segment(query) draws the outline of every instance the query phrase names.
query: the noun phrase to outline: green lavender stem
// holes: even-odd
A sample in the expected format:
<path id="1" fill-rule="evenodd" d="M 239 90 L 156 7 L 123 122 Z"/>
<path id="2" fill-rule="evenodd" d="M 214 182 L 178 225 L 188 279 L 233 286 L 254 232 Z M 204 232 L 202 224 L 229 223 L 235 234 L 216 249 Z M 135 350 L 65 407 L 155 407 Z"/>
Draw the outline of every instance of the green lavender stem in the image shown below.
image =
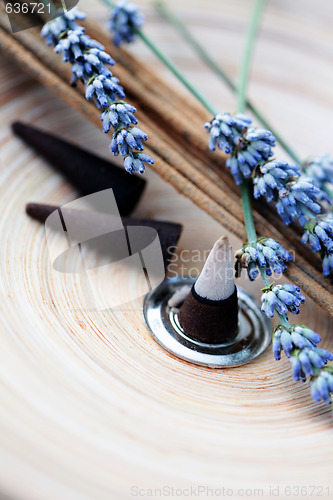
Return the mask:
<path id="1" fill-rule="evenodd" d="M 158 0 L 153 4 L 158 11 L 170 24 L 176 28 L 178 32 L 189 45 L 193 47 L 195 51 L 204 62 L 219 76 L 220 76 L 230 89 L 234 92 L 236 91 L 236 86 L 232 80 L 224 70 L 222 67 L 218 66 L 216 62 L 212 59 L 210 55 L 191 33 L 186 26 L 171 10 L 162 0 Z"/>
<path id="2" fill-rule="evenodd" d="M 250 194 L 249 190 L 248 181 L 244 181 L 241 185 L 242 206 L 243 206 L 244 221 L 248 239 L 249 244 L 253 244 L 256 242 L 257 238 L 254 221 L 252 213 Z"/>
<path id="3" fill-rule="evenodd" d="M 201 44 L 192 34 L 178 16 L 176 16 L 166 4 L 161 0 L 157 0 L 155 3 L 156 8 L 165 19 L 170 22 L 170 24 L 176 28 L 178 32 L 188 44 L 192 47 L 203 62 L 207 64 L 210 68 L 218 77 L 222 79 L 233 92 L 237 92 L 237 87 L 224 69 L 216 63 Z M 264 127 L 271 131 L 281 146 L 292 159 L 301 166 L 301 159 L 292 148 L 278 132 L 274 128 L 265 117 L 249 99 L 246 99 L 246 106 Z"/>
<path id="4" fill-rule="evenodd" d="M 158 58 L 190 92 L 211 114 L 215 115 L 217 112 L 213 105 L 209 101 L 186 77 L 168 57 L 138 28 L 133 28 L 133 30 L 137 35 L 150 49 Z M 100 0 L 110 8 L 114 8 L 115 4 L 110 0 Z"/>
<path id="5" fill-rule="evenodd" d="M 161 52 L 155 44 L 139 29 L 134 30 L 141 39 L 152 51 L 160 60 L 174 75 L 192 94 L 211 114 L 215 115 L 217 112 L 213 105 L 209 102 L 206 98 L 186 77 L 174 64 L 165 54 Z M 101 0 L 104 1 L 109 1 L 107 0 Z"/>
<path id="6" fill-rule="evenodd" d="M 240 81 L 237 92 L 238 112 L 244 112 L 246 105 L 246 91 L 249 74 L 251 57 L 254 49 L 254 44 L 259 26 L 261 16 L 267 0 L 255 0 L 254 8 L 251 21 L 248 30 L 245 43 L 245 47 L 241 69 L 240 77 Z M 243 181 L 241 188 L 242 203 L 243 205 L 244 221 L 249 243 L 253 243 L 257 240 L 257 236 L 252 211 L 249 187 L 248 181 Z M 259 265 L 260 274 L 265 287 L 270 286 L 271 284 L 263 267 Z M 287 319 L 277 311 L 278 316 L 282 325 L 289 329 L 291 326 Z"/>
<path id="7" fill-rule="evenodd" d="M 246 93 L 250 67 L 254 45 L 262 13 L 265 6 L 267 0 L 256 0 L 255 3 L 251 21 L 248 28 L 242 62 L 241 66 L 241 70 L 240 79 L 237 91 L 237 106 L 238 112 L 244 113 L 246 105 Z"/>
<path id="8" fill-rule="evenodd" d="M 255 0 L 255 4 L 251 20 L 246 37 L 244 54 L 241 68 L 239 85 L 237 92 L 237 98 L 238 112 L 243 113 L 246 106 L 246 92 L 252 54 L 261 16 L 267 0 Z M 249 242 L 254 243 L 257 239 L 254 221 L 252 213 L 251 202 L 248 183 L 247 181 L 243 181 L 241 188 L 244 218 L 245 225 Z"/>

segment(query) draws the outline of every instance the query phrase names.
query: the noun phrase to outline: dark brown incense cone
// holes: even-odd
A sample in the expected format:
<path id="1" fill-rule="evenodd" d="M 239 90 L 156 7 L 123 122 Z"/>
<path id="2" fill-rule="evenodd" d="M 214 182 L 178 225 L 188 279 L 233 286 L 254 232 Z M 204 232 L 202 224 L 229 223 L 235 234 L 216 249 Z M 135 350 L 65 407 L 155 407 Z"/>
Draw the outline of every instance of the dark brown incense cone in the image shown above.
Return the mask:
<path id="1" fill-rule="evenodd" d="M 114 259 L 121 258 L 118 254 L 123 251 L 123 246 L 120 242 L 122 238 L 122 231 L 112 232 L 112 228 L 117 222 L 117 217 L 99 212 L 85 210 L 69 209 L 65 208 L 63 210 L 75 225 L 76 235 L 86 231 L 87 227 L 93 227 L 95 233 L 105 234 L 102 242 L 95 238 L 90 241 L 90 249 L 99 250 L 105 252 L 105 248 L 110 249 Z M 172 256 L 173 249 L 177 246 L 182 230 L 182 225 L 165 221 L 135 218 L 123 216 L 121 218 L 123 226 L 128 227 L 135 227 L 143 226 L 152 228 L 157 231 L 160 241 L 165 266 L 167 266 Z M 26 211 L 28 215 L 37 220 L 44 223 L 49 216 L 56 210 L 59 210 L 59 207 L 51 205 L 32 203 L 26 205 Z M 150 239 L 153 235 L 142 235 L 141 243 L 138 240 L 138 245 L 147 246 L 151 243 Z M 109 238 L 109 244 L 106 244 L 105 238 Z M 59 229 L 58 226 L 53 229 Z"/>
<path id="2" fill-rule="evenodd" d="M 28 145 L 32 147 L 47 160 L 57 171 L 61 172 L 74 187 L 83 195 L 87 195 L 107 189 L 112 188 L 116 199 L 119 211 L 121 215 L 128 215 L 132 212 L 140 198 L 145 186 L 145 180 L 141 177 L 129 174 L 123 169 L 110 162 L 72 144 L 64 140 L 25 124 L 17 122 L 12 125 L 13 132 L 24 140 Z"/>
<path id="3" fill-rule="evenodd" d="M 233 262 L 232 251 L 228 239 L 225 237 L 219 239 L 215 244 L 196 283 L 195 283 L 180 309 L 179 316 L 180 323 L 186 334 L 198 341 L 208 344 L 220 344 L 227 343 L 233 340 L 237 334 L 238 328 L 238 307 L 237 290 L 234 283 L 233 270 Z"/>

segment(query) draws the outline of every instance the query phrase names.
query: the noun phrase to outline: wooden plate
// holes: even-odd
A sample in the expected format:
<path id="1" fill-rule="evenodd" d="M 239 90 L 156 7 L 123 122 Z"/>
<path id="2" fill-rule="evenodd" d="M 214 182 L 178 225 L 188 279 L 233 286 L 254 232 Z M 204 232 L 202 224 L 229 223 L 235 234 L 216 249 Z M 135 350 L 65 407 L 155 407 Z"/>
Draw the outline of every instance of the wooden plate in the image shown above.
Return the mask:
<path id="1" fill-rule="evenodd" d="M 281 496 L 327 496 L 327 488 L 332 486 L 332 420 L 330 408 L 312 401 L 307 384 L 293 383 L 288 360 L 274 362 L 270 349 L 253 363 L 232 370 L 211 370 L 188 364 L 168 354 L 151 337 L 143 321 L 141 298 L 112 310 L 100 311 L 87 307 L 85 285 L 78 276 L 55 273 L 49 260 L 43 227 L 25 217 L 24 206 L 28 200 L 63 204 L 76 197 L 76 193 L 46 164 L 11 134 L 10 123 L 16 119 L 29 121 L 108 156 L 108 139 L 46 90 L 31 80 L 1 55 L 0 60 L 1 243 L 0 254 L 1 379 L 0 488 L 5 498 L 31 500 L 75 499 L 106 500 L 149 497 L 150 490 L 160 489 L 171 498 L 194 497 L 200 490 L 202 498 L 211 498 L 210 487 L 216 496 L 244 496 L 272 496 L 271 488 Z M 333 111 L 332 90 L 333 86 L 331 26 L 332 6 L 323 1 L 313 3 L 298 0 L 294 2 L 271 2 L 256 55 L 251 94 L 277 125 L 303 155 L 332 151 Z M 205 254 L 223 231 L 221 227 L 148 170 L 149 187 L 135 214 L 142 216 L 181 221 L 186 225 L 172 272 L 197 273 L 202 266 Z M 173 1 L 169 3 L 177 8 L 212 51 L 235 74 L 245 24 L 250 6 L 247 1 Z M 234 98 L 197 62 L 191 53 L 154 13 L 146 1 L 142 1 L 149 22 L 147 30 L 160 44 L 225 109 L 234 109 Z M 322 346 L 333 351 L 332 320 L 308 300 L 298 321 L 306 322 L 323 336 Z M 99 3 L 82 0 L 80 6 L 101 20 L 106 12 Z M 140 44 L 132 50 L 156 65 L 155 61 Z M 121 272 L 113 285 L 126 294 L 126 283 Z M 260 283 L 253 286 L 243 280 L 241 285 L 259 296 Z M 152 498 L 164 497 L 153 490 Z M 235 249 L 241 243 L 232 237 Z"/>

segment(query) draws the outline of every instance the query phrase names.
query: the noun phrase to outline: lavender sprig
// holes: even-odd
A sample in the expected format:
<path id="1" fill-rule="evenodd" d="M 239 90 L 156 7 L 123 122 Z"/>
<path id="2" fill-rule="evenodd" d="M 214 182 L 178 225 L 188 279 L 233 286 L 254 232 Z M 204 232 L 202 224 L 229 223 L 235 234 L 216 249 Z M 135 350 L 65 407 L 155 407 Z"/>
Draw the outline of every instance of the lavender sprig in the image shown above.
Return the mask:
<path id="1" fill-rule="evenodd" d="M 279 325 L 274 329 L 273 336 L 273 352 L 276 360 L 280 360 L 282 351 L 284 351 L 286 355 L 290 360 L 292 364 L 292 373 L 295 381 L 306 381 L 307 377 L 311 377 L 310 383 L 312 397 L 317 401 L 323 400 L 330 404 L 331 400 L 330 393 L 333 393 L 333 377 L 331 378 L 329 374 L 333 375 L 332 367 L 325 366 L 327 362 L 333 360 L 333 354 L 317 346 L 321 339 L 318 334 L 304 325 L 296 324 L 289 327 Z"/>
<path id="2" fill-rule="evenodd" d="M 311 376 L 312 395 L 316 400 L 323 399 L 327 402 L 331 401 L 328 381 L 332 378 L 328 379 L 326 362 L 333 359 L 333 355 L 317 346 L 320 339 L 319 335 L 303 325 L 291 325 L 288 320 L 288 313 L 299 314 L 301 305 L 306 301 L 298 286 L 291 284 L 275 284 L 270 282 L 267 276 L 271 275 L 272 271 L 280 273 L 285 270 L 287 261 L 293 257 L 274 240 L 265 238 L 257 239 L 251 208 L 247 179 L 252 176 L 255 197 L 265 196 L 267 202 L 275 202 L 276 208 L 285 223 L 289 224 L 297 217 L 302 226 L 306 226 L 313 213 L 318 213 L 322 210 L 319 202 L 323 200 L 324 196 L 320 186 L 316 185 L 310 177 L 303 175 L 298 165 L 273 159 L 272 148 L 275 144 L 275 139 L 269 131 L 248 128 L 252 121 L 242 114 L 232 115 L 224 113 L 216 115 L 211 122 L 204 124 L 210 135 L 209 146 L 212 151 L 218 147 L 231 156 L 227 160 L 226 165 L 230 168 L 236 183 L 241 185 L 245 224 L 250 243 L 245 243 L 236 255 L 236 277 L 239 277 L 242 268 L 246 268 L 250 280 L 254 280 L 260 271 L 265 286 L 262 291 L 262 311 L 271 319 L 275 314 L 280 318 L 281 324 L 274 332 L 273 341 L 273 351 L 276 359 L 280 359 L 282 349 L 290 359 L 295 380 L 304 380 Z M 333 253 L 330 246 L 331 234 L 327 224 L 316 225 L 315 238 L 311 237 L 312 245 L 316 244 L 316 248 L 325 246 L 327 252 L 324 258 L 324 274 L 333 267 Z"/>
<path id="3" fill-rule="evenodd" d="M 329 373 L 333 374 L 333 367 L 326 367 L 327 362 L 333 360 L 333 354 L 326 350 L 319 348 L 317 344 L 321 341 L 321 337 L 315 332 L 305 325 L 299 324 L 290 325 L 287 318 L 287 313 L 290 312 L 298 314 L 300 305 L 305 302 L 305 298 L 301 293 L 297 286 L 288 284 L 274 286 L 273 282 L 263 289 L 262 302 L 262 310 L 270 319 L 276 312 L 282 323 L 276 327 L 273 332 L 273 353 L 276 360 L 281 360 L 282 350 L 290 360 L 292 364 L 292 370 L 293 378 L 297 381 L 306 381 L 307 377 L 310 377 L 311 393 L 314 399 L 319 402 L 322 399 L 328 403 L 331 403 L 330 393 L 332 393 L 329 383 L 332 379 L 324 374 Z"/>
<path id="4" fill-rule="evenodd" d="M 135 29 L 140 29 L 143 25 L 145 20 L 138 7 L 134 4 L 127 0 L 120 0 L 117 4 L 111 11 L 109 24 L 109 28 L 113 34 L 113 43 L 117 46 L 124 42 L 129 43 L 133 42 L 135 38 Z"/>
<path id="5" fill-rule="evenodd" d="M 268 160 L 273 154 L 272 148 L 276 141 L 274 136 L 267 130 L 262 129 L 248 128 L 252 122 L 250 118 L 243 114 L 239 113 L 233 116 L 227 113 L 223 113 L 215 116 L 211 122 L 205 123 L 205 128 L 210 133 L 209 144 L 209 148 L 214 151 L 217 147 L 226 153 L 231 155 L 227 160 L 226 165 L 231 171 L 237 185 L 241 184 L 243 180 L 250 177 L 255 167 L 262 161 Z"/>
<path id="6" fill-rule="evenodd" d="M 138 172 L 142 174 L 145 170 L 145 163 L 153 164 L 154 160 L 146 154 L 141 153 L 144 149 L 143 142 L 147 140 L 149 136 L 136 126 L 138 122 L 135 116 L 136 109 L 125 101 L 125 94 L 118 78 L 114 77 L 110 69 L 115 63 L 102 44 L 86 35 L 84 28 L 75 21 L 85 19 L 85 15 L 75 8 L 70 11 L 65 11 L 62 15 L 46 24 L 40 33 L 45 37 L 47 44 L 55 46 L 55 51 L 61 54 L 64 62 L 69 62 L 72 66 L 72 81 L 74 85 L 79 79 L 85 84 L 87 101 L 93 99 L 98 108 L 103 110 L 101 117 L 104 132 L 108 133 L 112 126 L 114 130 L 111 143 L 111 150 L 114 154 L 123 156 L 125 169 L 130 173 Z"/>
<path id="7" fill-rule="evenodd" d="M 230 169 L 235 181 L 239 185 L 246 179 L 253 177 L 255 199 L 263 195 L 269 203 L 274 201 L 278 212 L 285 224 L 289 225 L 296 217 L 303 227 L 308 219 L 309 212 L 320 213 L 321 207 L 318 202 L 327 196 L 314 184 L 311 178 L 302 175 L 298 165 L 271 159 L 276 140 L 270 131 L 264 129 L 248 128 L 251 124 L 250 118 L 243 114 L 237 114 L 233 116 L 227 113 L 215 115 L 212 121 L 205 124 L 205 128 L 210 133 L 209 146 L 212 151 L 218 148 L 230 155 L 226 162 L 226 166 Z"/>
<path id="8" fill-rule="evenodd" d="M 251 210 L 250 202 L 244 185 L 244 180 L 252 176 L 255 197 L 265 196 L 268 202 L 275 202 L 277 211 L 285 223 L 290 224 L 296 216 L 306 231 L 302 241 L 309 239 L 314 251 L 326 251 L 323 262 L 325 275 L 333 266 L 333 228 L 327 220 L 310 224 L 311 214 L 321 212 L 320 202 L 324 197 L 320 186 L 316 185 L 311 178 L 302 174 L 298 165 L 272 159 L 275 139 L 269 131 L 248 128 L 251 123 L 250 119 L 242 114 L 232 116 L 226 113 L 215 116 L 211 122 L 204 124 L 210 135 L 209 146 L 212 151 L 218 147 L 231 156 L 227 160 L 226 165 L 230 168 L 236 183 L 242 185 L 244 210 Z M 299 314 L 301 305 L 306 301 L 298 286 L 291 284 L 278 284 L 270 283 L 267 277 L 271 275 L 273 271 L 280 274 L 286 270 L 286 262 L 292 260 L 292 255 L 276 241 L 270 238 L 256 238 L 252 217 L 246 217 L 248 234 L 252 235 L 251 243 L 244 243 L 242 249 L 236 253 L 236 277 L 240 276 L 242 268 L 246 268 L 250 281 L 254 280 L 260 272 L 266 286 L 262 289 L 262 311 L 271 319 L 276 313 L 282 322 L 273 332 L 273 351 L 276 359 L 280 359 L 283 350 L 291 361 L 294 380 L 306 381 L 307 376 L 311 378 L 312 394 L 315 400 L 323 399 L 327 402 L 331 402 L 329 385 L 333 380 L 333 375 L 326 371 L 326 363 L 333 358 L 332 354 L 318 347 L 320 336 L 304 325 L 290 325 L 287 317 L 288 313 Z"/>
<path id="9" fill-rule="evenodd" d="M 286 270 L 286 266 L 285 262 L 292 261 L 293 257 L 284 247 L 272 238 L 259 238 L 254 244 L 244 243 L 242 248 L 236 252 L 236 262 L 235 266 L 236 272 L 236 278 L 240 277 L 242 269 L 246 269 L 250 281 L 254 281 L 258 275 L 260 267 L 265 270 L 267 276 L 271 276 L 273 272 L 280 274 Z"/>

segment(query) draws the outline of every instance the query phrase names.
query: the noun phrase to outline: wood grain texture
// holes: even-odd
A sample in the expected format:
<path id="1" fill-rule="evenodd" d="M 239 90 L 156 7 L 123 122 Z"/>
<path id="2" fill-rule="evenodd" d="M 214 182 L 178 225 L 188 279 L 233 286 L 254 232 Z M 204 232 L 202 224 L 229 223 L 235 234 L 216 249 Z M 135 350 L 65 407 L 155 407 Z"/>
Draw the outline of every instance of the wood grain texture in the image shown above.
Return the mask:
<path id="1" fill-rule="evenodd" d="M 43 227 L 25 217 L 25 202 L 36 201 L 63 204 L 75 198 L 76 194 L 49 166 L 10 133 L 10 123 L 16 119 L 29 121 L 66 137 L 107 157 L 109 139 L 51 93 L 17 69 L 7 58 L 0 56 L 1 245 L 0 250 L 1 383 L 0 488 L 4 498 L 23 500 L 130 499 L 132 485 L 146 489 L 167 486 L 177 488 L 204 485 L 214 488 L 232 488 L 236 498 L 238 489 L 264 488 L 264 497 L 269 498 L 269 486 L 280 487 L 280 498 L 286 497 L 284 488 L 289 485 L 333 487 L 331 469 L 333 455 L 332 416 L 326 405 L 312 403 L 307 385 L 293 383 L 287 360 L 274 362 L 270 351 L 249 365 L 230 370 L 208 370 L 182 362 L 162 350 L 150 337 L 142 320 L 141 299 L 108 311 L 93 311 L 87 305 L 86 283 L 77 276 L 56 273 L 50 264 Z M 331 140 L 333 130 L 331 90 L 333 86 L 331 27 L 332 6 L 321 0 L 315 12 L 311 1 L 271 2 L 256 53 L 250 91 L 252 99 L 270 114 L 276 126 L 284 123 L 284 132 L 303 156 L 332 149 Z M 134 215 L 185 222 L 185 228 L 173 271 L 195 274 L 202 267 L 205 254 L 224 229 L 152 172 L 148 171 L 149 188 Z M 171 0 L 172 4 L 234 75 L 250 6 L 246 0 L 228 1 Z M 141 1 L 148 20 L 147 30 L 222 109 L 233 109 L 235 99 L 195 59 L 148 5 L 149 1 Z M 323 347 L 333 350 L 332 320 L 309 300 L 299 320 L 307 323 L 321 334 Z M 98 20 L 103 21 L 105 10 L 99 3 L 82 0 L 80 4 Z M 131 50 L 166 76 L 165 72 L 142 45 L 138 44 Z M 259 283 L 250 286 L 243 278 L 242 285 L 259 297 Z M 123 268 L 115 282 L 125 284 Z M 236 249 L 241 242 L 231 235 L 232 243 Z M 96 274 L 96 281 L 102 283 L 104 277 Z M 119 290 L 126 295 L 126 285 Z"/>

